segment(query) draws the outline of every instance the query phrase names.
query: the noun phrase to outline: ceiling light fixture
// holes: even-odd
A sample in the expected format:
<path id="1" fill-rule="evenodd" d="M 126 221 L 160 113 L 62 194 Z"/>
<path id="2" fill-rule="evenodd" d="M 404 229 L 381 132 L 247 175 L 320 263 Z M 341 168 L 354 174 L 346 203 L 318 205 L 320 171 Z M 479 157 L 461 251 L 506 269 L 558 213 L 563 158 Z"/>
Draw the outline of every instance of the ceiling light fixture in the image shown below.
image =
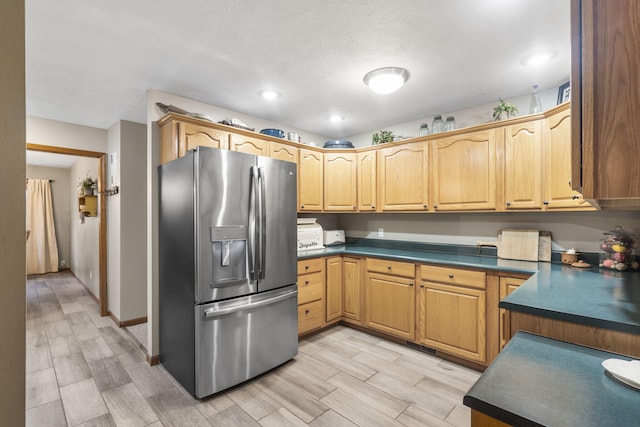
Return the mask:
<path id="1" fill-rule="evenodd" d="M 406 69 L 398 67 L 384 67 L 368 72 L 363 79 L 364 83 L 368 86 L 375 92 L 381 94 L 389 94 L 399 90 L 409 78 L 410 74 Z"/>
<path id="2" fill-rule="evenodd" d="M 333 123 L 337 123 L 345 120 L 345 117 L 340 115 L 333 115 L 329 117 L 329 121 Z"/>
<path id="3" fill-rule="evenodd" d="M 259 92 L 260 96 L 265 99 L 270 100 L 276 99 L 280 97 L 280 93 L 274 90 L 263 90 Z"/>
<path id="4" fill-rule="evenodd" d="M 537 66 L 550 61 L 558 54 L 554 51 L 540 51 L 526 56 L 521 60 L 522 65 L 529 67 Z"/>

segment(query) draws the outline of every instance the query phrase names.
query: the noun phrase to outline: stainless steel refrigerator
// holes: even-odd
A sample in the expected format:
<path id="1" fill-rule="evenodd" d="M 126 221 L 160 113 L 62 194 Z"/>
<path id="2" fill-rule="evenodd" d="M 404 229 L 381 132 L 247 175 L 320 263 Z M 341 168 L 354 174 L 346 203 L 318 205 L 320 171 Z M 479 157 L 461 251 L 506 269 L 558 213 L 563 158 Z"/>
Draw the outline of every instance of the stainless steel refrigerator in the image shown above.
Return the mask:
<path id="1" fill-rule="evenodd" d="M 199 147 L 184 156 L 159 167 L 159 302 L 160 362 L 189 392 L 199 398 L 213 394 L 252 378 L 289 360 L 297 354 L 297 314 L 296 191 L 296 164 L 264 157 L 205 147 Z"/>

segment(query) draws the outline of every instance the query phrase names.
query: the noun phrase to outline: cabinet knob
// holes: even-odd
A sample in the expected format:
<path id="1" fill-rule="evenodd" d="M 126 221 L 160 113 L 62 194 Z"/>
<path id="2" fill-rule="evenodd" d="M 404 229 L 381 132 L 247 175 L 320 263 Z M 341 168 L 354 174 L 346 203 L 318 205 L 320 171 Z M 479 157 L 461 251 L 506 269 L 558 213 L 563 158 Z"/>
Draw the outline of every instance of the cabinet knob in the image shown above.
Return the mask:
<path id="1" fill-rule="evenodd" d="M 308 270 L 309 269 L 309 265 L 305 265 L 305 270 Z"/>
<path id="2" fill-rule="evenodd" d="M 354 209 L 356 209 L 356 206 L 351 207 Z"/>
<path id="3" fill-rule="evenodd" d="M 573 195 L 572 196 L 572 200 L 576 200 L 580 198 L 580 196 L 576 194 L 575 194 Z"/>
<path id="4" fill-rule="evenodd" d="M 305 310 L 305 314 L 307 314 L 308 315 L 310 311 L 311 310 L 307 309 Z"/>
<path id="5" fill-rule="evenodd" d="M 427 206 L 426 204 L 425 204 L 423 204 L 423 208 L 425 208 L 426 210 Z"/>
<path id="6" fill-rule="evenodd" d="M 510 206 L 511 204 L 510 200 L 509 202 L 508 200 L 506 203 L 506 206 Z"/>
<path id="7" fill-rule="evenodd" d="M 568 185 L 571 186 L 572 186 L 572 182 L 570 178 L 568 181 Z"/>
<path id="8" fill-rule="evenodd" d="M 454 274 L 452 273 L 451 273 L 447 276 L 452 279 L 453 277 L 454 279 Z"/>
<path id="9" fill-rule="evenodd" d="M 438 205 L 434 205 L 433 208 L 436 209 L 438 208 Z"/>
<path id="10" fill-rule="evenodd" d="M 375 206 L 373 205 L 370 207 L 373 209 L 375 209 Z"/>
<path id="11" fill-rule="evenodd" d="M 425 286 L 422 282 L 420 285 L 421 288 L 424 288 Z"/>
<path id="12" fill-rule="evenodd" d="M 304 203 L 302 206 L 301 204 L 301 209 L 304 209 L 304 205 L 305 207 Z"/>
<path id="13" fill-rule="evenodd" d="M 388 270 L 391 270 L 393 268 L 391 267 L 393 266 L 389 265 L 387 266 Z"/>
<path id="14" fill-rule="evenodd" d="M 414 283 L 413 282 L 409 282 L 409 286 L 414 286 Z"/>
<path id="15" fill-rule="evenodd" d="M 549 205 L 549 201 L 545 201 L 547 200 L 543 201 L 544 206 L 545 205 Z"/>
<path id="16" fill-rule="evenodd" d="M 305 282 L 305 286 L 309 284 L 309 280 L 306 280 Z"/>

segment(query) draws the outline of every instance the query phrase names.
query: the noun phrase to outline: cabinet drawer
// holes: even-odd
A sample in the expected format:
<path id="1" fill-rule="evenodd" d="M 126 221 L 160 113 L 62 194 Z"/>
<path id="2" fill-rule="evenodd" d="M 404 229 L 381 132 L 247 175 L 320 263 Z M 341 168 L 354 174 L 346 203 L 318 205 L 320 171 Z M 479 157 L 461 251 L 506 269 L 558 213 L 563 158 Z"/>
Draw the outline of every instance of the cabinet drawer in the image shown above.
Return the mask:
<path id="1" fill-rule="evenodd" d="M 322 327 L 324 324 L 324 308 L 322 300 L 303 304 L 298 306 L 298 333 L 301 334 L 314 329 Z"/>
<path id="2" fill-rule="evenodd" d="M 323 295 L 323 275 L 321 271 L 316 273 L 301 275 L 298 278 L 298 305 L 321 299 Z"/>
<path id="3" fill-rule="evenodd" d="M 426 266 L 421 266 L 421 276 L 422 280 L 434 281 L 443 283 L 460 285 L 470 287 L 481 289 L 486 289 L 486 273 L 484 272 L 446 267 Z"/>
<path id="4" fill-rule="evenodd" d="M 411 278 L 415 277 L 415 265 L 411 263 L 407 263 L 387 260 L 367 258 L 367 271 L 386 274 L 390 274 L 396 276 L 410 277 Z"/>
<path id="5" fill-rule="evenodd" d="M 324 258 L 314 258 L 312 259 L 298 260 L 298 275 L 301 275 L 309 273 L 320 272 L 323 270 L 324 262 Z"/>

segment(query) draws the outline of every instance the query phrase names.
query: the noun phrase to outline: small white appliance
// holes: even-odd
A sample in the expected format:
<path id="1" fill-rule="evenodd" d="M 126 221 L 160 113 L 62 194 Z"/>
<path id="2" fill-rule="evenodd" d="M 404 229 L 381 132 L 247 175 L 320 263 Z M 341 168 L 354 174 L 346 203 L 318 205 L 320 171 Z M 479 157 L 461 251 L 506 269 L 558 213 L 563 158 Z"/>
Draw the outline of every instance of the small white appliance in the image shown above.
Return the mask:
<path id="1" fill-rule="evenodd" d="M 324 246 L 345 245 L 345 235 L 344 230 L 327 230 L 323 232 L 324 236 Z"/>
<path id="2" fill-rule="evenodd" d="M 320 249 L 324 249 L 323 240 L 323 230 L 320 224 L 316 224 L 316 218 L 298 218 L 297 223 L 297 252 Z"/>

